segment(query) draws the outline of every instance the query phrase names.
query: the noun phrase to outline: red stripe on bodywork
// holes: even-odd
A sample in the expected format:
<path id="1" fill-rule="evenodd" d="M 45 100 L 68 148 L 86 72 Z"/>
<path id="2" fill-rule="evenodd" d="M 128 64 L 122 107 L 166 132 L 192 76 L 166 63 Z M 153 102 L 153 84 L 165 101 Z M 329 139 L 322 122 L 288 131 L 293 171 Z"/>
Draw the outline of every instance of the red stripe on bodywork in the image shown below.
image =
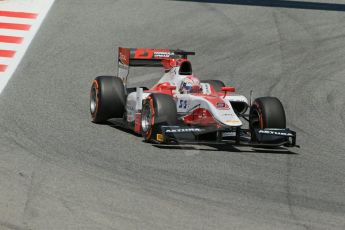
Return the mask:
<path id="1" fill-rule="evenodd" d="M 39 14 L 33 13 L 24 12 L 8 11 L 0 11 L 0 16 L 9 17 L 23 18 L 32 19 L 36 19 L 38 15 Z"/>
<path id="2" fill-rule="evenodd" d="M 31 27 L 31 25 L 25 24 L 8 23 L 1 23 L 0 21 L 0 29 L 4 29 L 19 30 L 23 30 L 28 31 Z"/>
<path id="3" fill-rule="evenodd" d="M 206 109 L 202 108 L 197 108 L 191 113 L 183 117 L 183 121 L 188 124 L 197 125 L 210 125 L 217 124 L 217 122 L 213 117 L 211 113 L 211 112 Z"/>
<path id="4" fill-rule="evenodd" d="M 16 51 L 10 50 L 0 50 L 0 57 L 4 57 L 9 58 L 13 57 L 15 55 Z"/>
<path id="5" fill-rule="evenodd" d="M 10 36 L 6 36 L 0 35 L 0 42 L 7 43 L 14 43 L 18 44 L 22 43 L 23 39 L 23 37 Z"/>
<path id="6" fill-rule="evenodd" d="M 5 72 L 7 68 L 7 65 L 0 64 L 0 72 Z"/>

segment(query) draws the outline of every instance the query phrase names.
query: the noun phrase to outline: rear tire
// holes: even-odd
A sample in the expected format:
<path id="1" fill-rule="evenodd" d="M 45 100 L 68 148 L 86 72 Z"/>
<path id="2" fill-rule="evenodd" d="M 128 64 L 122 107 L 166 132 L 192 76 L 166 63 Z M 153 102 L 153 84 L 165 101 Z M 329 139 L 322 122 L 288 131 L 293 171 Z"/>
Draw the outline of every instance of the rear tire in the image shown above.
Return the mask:
<path id="1" fill-rule="evenodd" d="M 90 98 L 90 109 L 92 121 L 96 123 L 103 123 L 111 118 L 119 118 L 123 117 L 124 112 L 125 108 L 125 92 L 123 83 L 121 79 L 117 77 L 111 76 L 98 76 L 93 82 L 91 87 Z"/>
<path id="2" fill-rule="evenodd" d="M 250 129 L 252 130 L 256 129 L 275 128 L 279 128 L 286 129 L 286 118 L 284 109 L 282 104 L 278 98 L 272 97 L 262 97 L 254 100 L 254 101 L 250 109 Z"/>
<path id="3" fill-rule="evenodd" d="M 220 80 L 203 80 L 205 81 L 201 81 L 201 83 L 207 83 L 211 85 L 217 92 L 220 92 L 222 87 L 225 87 L 225 84 Z"/>
<path id="4" fill-rule="evenodd" d="M 146 141 L 151 141 L 155 139 L 157 134 L 161 133 L 160 127 L 163 125 L 175 125 L 177 122 L 177 112 L 176 103 L 170 95 L 162 94 L 152 94 L 147 97 L 143 103 L 141 118 L 141 127 L 142 135 Z"/>

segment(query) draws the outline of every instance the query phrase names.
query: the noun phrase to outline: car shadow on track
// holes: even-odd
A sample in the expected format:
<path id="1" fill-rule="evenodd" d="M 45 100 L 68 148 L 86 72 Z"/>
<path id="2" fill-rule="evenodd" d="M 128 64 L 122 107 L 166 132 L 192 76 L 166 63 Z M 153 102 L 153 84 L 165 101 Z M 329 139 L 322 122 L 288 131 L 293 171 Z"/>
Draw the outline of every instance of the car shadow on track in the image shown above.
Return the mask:
<path id="1" fill-rule="evenodd" d="M 242 147 L 237 147 L 230 145 L 205 145 L 205 147 L 212 147 L 212 149 L 210 148 L 204 148 L 200 147 L 203 145 L 197 147 L 192 145 L 177 145 L 179 144 L 174 145 L 154 144 L 151 145 L 155 147 L 161 149 L 182 150 L 192 150 L 204 152 L 222 152 L 243 153 L 257 153 L 272 154 L 293 155 L 297 155 L 299 154 L 288 149 L 283 147 L 267 148 L 251 148 L 250 150 L 246 149 L 244 150 L 240 148 Z"/>
<path id="2" fill-rule="evenodd" d="M 251 1 L 239 0 L 172 0 L 175 1 L 186 2 L 209 3 L 223 4 L 242 5 L 250 6 L 269 7 L 287 8 L 298 9 L 314 10 L 333 11 L 345 11 L 345 4 L 333 3 L 311 2 L 304 1 L 270 0 L 255 0 Z"/>
<path id="3" fill-rule="evenodd" d="M 142 136 L 136 133 L 132 130 L 127 128 L 120 125 L 120 122 L 119 122 L 115 120 L 112 120 L 108 121 L 100 125 L 105 125 L 121 131 L 138 137 L 140 137 Z"/>

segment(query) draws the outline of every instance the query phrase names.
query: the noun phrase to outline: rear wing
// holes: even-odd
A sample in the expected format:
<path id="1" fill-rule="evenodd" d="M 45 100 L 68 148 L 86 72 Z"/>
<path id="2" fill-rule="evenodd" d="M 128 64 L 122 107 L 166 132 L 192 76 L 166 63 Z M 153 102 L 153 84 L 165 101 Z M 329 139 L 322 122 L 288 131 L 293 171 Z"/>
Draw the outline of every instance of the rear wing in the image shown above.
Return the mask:
<path id="1" fill-rule="evenodd" d="M 126 86 L 127 81 L 127 77 L 129 73 L 129 67 L 131 66 L 135 67 L 136 66 L 159 67 L 163 67 L 162 60 L 173 59 L 187 58 L 188 55 L 195 55 L 195 52 L 190 52 L 177 49 L 178 50 L 164 49 L 140 48 L 127 48 L 119 47 L 118 52 L 118 77 L 120 77 Z"/>

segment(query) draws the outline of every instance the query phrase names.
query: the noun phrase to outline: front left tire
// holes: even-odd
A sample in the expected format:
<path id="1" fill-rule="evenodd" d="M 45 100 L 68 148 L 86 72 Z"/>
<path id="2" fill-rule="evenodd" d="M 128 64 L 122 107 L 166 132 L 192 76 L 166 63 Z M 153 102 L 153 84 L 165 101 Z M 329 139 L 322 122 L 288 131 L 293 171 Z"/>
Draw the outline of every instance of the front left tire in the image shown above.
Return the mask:
<path id="1" fill-rule="evenodd" d="M 282 104 L 278 98 L 274 97 L 262 97 L 254 100 L 254 101 L 250 109 L 250 128 L 253 129 L 277 128 L 286 129 L 286 117 L 284 109 Z"/>

